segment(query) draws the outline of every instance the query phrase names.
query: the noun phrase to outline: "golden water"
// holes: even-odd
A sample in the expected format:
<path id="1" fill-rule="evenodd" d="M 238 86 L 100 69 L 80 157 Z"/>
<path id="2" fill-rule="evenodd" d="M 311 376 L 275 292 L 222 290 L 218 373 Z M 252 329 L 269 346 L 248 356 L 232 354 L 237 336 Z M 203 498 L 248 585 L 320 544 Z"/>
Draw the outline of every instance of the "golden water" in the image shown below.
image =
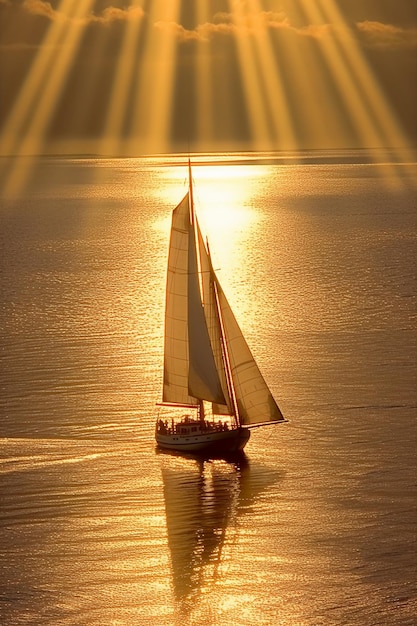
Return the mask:
<path id="1" fill-rule="evenodd" d="M 154 443 L 155 404 L 160 398 L 162 366 L 165 269 L 171 211 L 185 192 L 187 171 L 181 159 L 104 160 L 84 159 L 42 159 L 30 187 L 19 200 L 1 200 L 2 277 L 1 468 L 2 473 L 0 619 L 3 624 L 98 625 L 324 625 L 412 624 L 417 608 L 415 549 L 416 337 L 416 244 L 415 183 L 399 166 L 397 179 L 381 178 L 381 166 L 311 157 L 303 164 L 239 155 L 194 159 L 195 197 L 202 227 L 207 231 L 217 273 L 259 364 L 289 424 L 254 430 L 243 460 L 235 463 L 196 460 L 157 453 Z"/>

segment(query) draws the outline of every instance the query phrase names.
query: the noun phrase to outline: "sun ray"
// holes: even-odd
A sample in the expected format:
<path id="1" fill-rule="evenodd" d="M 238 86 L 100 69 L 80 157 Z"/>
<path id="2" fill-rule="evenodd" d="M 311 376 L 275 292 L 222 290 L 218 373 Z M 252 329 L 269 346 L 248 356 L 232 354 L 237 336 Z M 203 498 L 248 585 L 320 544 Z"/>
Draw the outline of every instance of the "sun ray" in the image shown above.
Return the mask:
<path id="1" fill-rule="evenodd" d="M 343 96 L 342 102 L 345 102 L 346 112 L 351 115 L 359 137 L 364 140 L 364 145 L 382 147 L 381 140 L 377 131 L 373 120 L 363 100 L 362 95 L 356 87 L 354 79 L 347 66 L 343 56 L 340 51 L 336 38 L 328 36 L 324 36 L 320 42 L 320 48 L 324 63 L 329 67 L 333 79 Z M 313 23 L 319 23 L 325 20 L 325 15 L 319 3 L 312 3 L 307 0 L 301 0 L 305 13 Z"/>
<path id="2" fill-rule="evenodd" d="M 9 154 L 14 154 L 18 149 L 19 139 L 31 113 L 36 100 L 47 77 L 48 72 L 53 61 L 56 52 L 56 48 L 68 26 L 66 18 L 56 19 L 50 26 L 44 40 L 34 61 L 31 69 L 22 87 L 19 95 L 9 116 L 4 126 L 4 130 L 1 139 L 2 153 Z M 57 11 L 64 16 L 70 16 L 76 8 L 77 0 L 62 0 Z"/>
<path id="3" fill-rule="evenodd" d="M 259 68 L 265 95 L 265 106 L 268 110 L 270 118 L 272 122 L 275 140 L 275 148 L 282 149 L 294 149 L 298 146 L 288 97 L 285 93 L 283 87 L 283 78 L 278 58 L 276 61 L 273 51 L 270 38 L 265 23 L 261 18 L 262 12 L 261 4 L 259 0 L 249 0 L 248 6 L 250 11 L 255 16 L 259 17 L 255 18 L 254 31 L 254 38 L 257 55 L 259 62 Z"/>
<path id="4" fill-rule="evenodd" d="M 197 143 L 204 145 L 210 145 L 213 135 L 213 123 L 212 96 L 211 65 L 210 61 L 209 44 L 207 41 L 203 41 L 199 38 L 197 44 L 197 85 L 196 89 L 197 97 Z M 208 0 L 201 0 L 196 4 L 197 18 L 198 24 L 204 24 L 208 21 L 210 14 Z"/>
<path id="5" fill-rule="evenodd" d="M 387 163 L 393 160 L 412 162 L 415 157 L 405 132 L 370 65 L 366 51 L 336 0 L 299 0 L 292 9 L 292 16 L 299 14 L 298 26 L 292 26 L 284 13 L 264 9 L 264 0 L 229 0 L 225 5 L 224 21 L 211 15 L 212 3 L 208 0 L 198 0 L 191 14 L 198 24 L 192 31 L 181 25 L 180 15 L 187 17 L 185 4 L 180 0 L 131 0 L 127 9 L 109 7 L 99 13 L 94 10 L 97 0 L 60 0 L 52 5 L 42 0 L 33 4 L 47 11 L 50 24 L 2 130 L 1 153 L 19 157 L 6 165 L 6 193 L 15 193 L 24 183 L 32 166 L 31 158 L 21 157 L 38 153 L 59 125 L 55 112 L 63 101 L 63 91 L 75 74 L 74 60 L 82 42 L 99 59 L 107 44 L 112 42 L 113 61 L 106 61 L 113 74 L 103 82 L 98 72 L 74 104 L 71 112 L 79 127 L 90 124 L 94 97 L 106 87 L 109 98 L 100 105 L 105 121 L 102 136 L 92 140 L 102 154 L 120 154 L 128 146 L 130 153 L 164 151 L 173 147 L 172 120 L 179 113 L 194 120 L 188 107 L 195 106 L 195 125 L 189 128 L 190 139 L 195 133 L 197 146 L 212 147 L 222 132 L 229 133 L 232 127 L 244 137 L 249 123 L 253 149 L 260 150 L 323 146 L 355 145 L 378 148 Z M 234 76 L 239 71 L 242 115 L 238 116 Z M 384 164 L 384 172 L 395 176 L 396 166 Z M 94 23 L 93 36 L 82 39 L 86 28 Z M 214 70 L 217 63 L 224 64 L 224 72 Z M 180 82 L 186 96 L 178 98 Z M 180 123 L 177 128 L 177 138 L 184 131 Z M 97 132 L 98 125 L 91 124 L 89 132 Z M 177 58 L 177 46 L 182 46 L 181 56 Z M 185 83 L 187 71 L 194 74 Z M 78 137 L 73 137 L 73 146 L 77 145 Z M 93 122 L 102 122 L 101 114 Z"/>
<path id="6" fill-rule="evenodd" d="M 140 30 L 143 25 L 142 19 L 131 19 L 126 21 L 125 28 L 125 34 L 119 56 L 115 74 L 114 84 L 110 96 L 110 102 L 108 108 L 102 144 L 102 153 L 111 155 L 120 153 L 122 141 L 122 131 L 128 106 L 129 95 L 134 74 L 137 69 L 137 51 L 140 34 Z M 139 9 L 142 5 L 141 0 L 134 0 L 132 6 Z"/>
<path id="7" fill-rule="evenodd" d="M 140 147 L 142 152 L 147 153 L 159 151 L 164 152 L 169 146 L 175 64 L 176 60 L 176 27 L 180 9 L 180 0 L 156 0 L 152 3 L 149 18 L 149 26 L 145 34 L 144 55 L 145 61 L 139 77 L 134 107 L 134 117 L 131 130 L 132 140 L 132 148 L 136 153 Z"/>
<path id="8" fill-rule="evenodd" d="M 333 128 L 332 140 L 336 143 L 340 138 L 340 115 L 338 107 L 327 107 L 326 115 L 323 115 L 324 101 L 329 97 L 326 88 L 326 75 L 315 45 L 310 46 L 311 41 L 302 34 L 302 30 L 292 26 L 288 22 L 282 26 L 275 40 L 276 50 L 272 50 L 273 58 L 277 59 L 275 63 L 279 66 L 279 77 L 278 86 L 280 90 L 279 101 L 286 101 L 290 122 L 284 116 L 280 121 L 281 125 L 292 123 L 292 128 L 288 127 L 288 140 L 294 143 L 295 149 L 304 147 L 313 147 L 320 144 L 322 137 L 329 137 L 329 128 Z M 303 22 L 303 14 L 299 4 L 295 3 L 292 7 L 292 13 L 296 22 Z M 265 67 L 265 75 L 267 80 L 269 75 Z M 277 109 L 277 116 L 281 113 L 281 109 Z"/>
<path id="9" fill-rule="evenodd" d="M 69 70 L 82 35 L 86 27 L 86 23 L 82 20 L 90 11 L 95 0 L 83 0 L 78 2 L 70 23 L 65 34 L 61 39 L 61 43 L 56 52 L 53 64 L 48 74 L 48 78 L 41 91 L 40 96 L 32 116 L 29 128 L 22 142 L 20 151 L 22 154 L 29 153 L 36 153 L 42 142 L 48 124 L 50 120 L 68 75 Z"/>
<path id="10" fill-rule="evenodd" d="M 408 149 L 408 141 L 401 127 L 391 109 L 361 50 L 357 41 L 334 0 L 323 0 L 323 13 L 330 20 L 341 25 L 344 34 L 339 40 L 339 45 L 347 66 L 357 82 L 357 87 L 370 111 L 374 122 L 374 126 L 382 144 L 404 149 Z M 410 149 L 408 158 L 412 160 L 412 153 Z"/>
<path id="11" fill-rule="evenodd" d="M 20 127 L 13 129 L 17 136 L 24 130 L 22 138 L 19 143 L 15 142 L 15 154 L 16 158 L 5 184 L 4 194 L 11 196 L 17 195 L 27 179 L 33 166 L 33 162 L 42 147 L 46 131 L 66 80 L 76 50 L 87 23 L 84 18 L 89 14 L 94 0 L 88 0 L 76 1 L 64 0 L 60 7 L 67 10 L 62 23 L 56 31 L 55 24 L 59 24 L 60 20 L 51 25 L 52 36 L 46 38 L 50 45 L 56 44 L 51 52 L 45 44 L 40 55 L 41 60 L 35 67 L 29 78 L 28 100 L 34 108 L 30 110 L 31 116 L 26 129 L 22 129 L 22 124 L 28 112 L 25 108 L 21 108 Z M 49 58 L 43 57 L 45 49 Z M 27 158 L 21 159 L 22 155 Z"/>
<path id="12" fill-rule="evenodd" d="M 244 9 L 242 4 L 233 0 L 229 0 L 230 9 L 232 20 L 234 27 L 234 33 L 246 102 L 248 110 L 250 127 L 254 150 L 267 150 L 273 148 L 267 121 L 267 113 L 262 96 L 262 85 L 259 74 L 254 48 L 253 41 L 248 35 L 249 28 L 252 26 L 251 22 L 251 18 Z"/>
<path id="13" fill-rule="evenodd" d="M 385 179 L 392 184 L 400 183 L 397 168 L 391 163 L 393 152 L 400 161 L 404 159 L 404 150 L 407 150 L 407 142 L 387 103 L 385 98 L 362 53 L 349 25 L 332 0 L 324 0 L 320 3 L 313 4 L 307 0 L 300 0 L 304 11 L 312 23 L 326 23 L 336 30 L 337 36 L 324 36 L 319 40 L 323 63 L 329 68 L 332 80 L 340 95 L 340 101 L 356 133 L 359 144 L 366 148 L 377 148 L 379 152 L 375 153 L 376 163 Z M 407 159 L 413 160 L 412 150 L 408 150 Z M 381 164 L 381 158 L 386 163 Z"/>

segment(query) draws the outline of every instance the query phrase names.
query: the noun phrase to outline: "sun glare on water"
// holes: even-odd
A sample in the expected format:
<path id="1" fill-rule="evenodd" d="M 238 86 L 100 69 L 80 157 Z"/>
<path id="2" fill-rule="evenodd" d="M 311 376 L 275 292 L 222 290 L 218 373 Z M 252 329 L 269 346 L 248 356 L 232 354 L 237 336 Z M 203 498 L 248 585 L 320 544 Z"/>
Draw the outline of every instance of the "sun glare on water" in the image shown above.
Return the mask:
<path id="1" fill-rule="evenodd" d="M 259 189 L 259 184 L 264 181 L 267 174 L 267 168 L 260 165 L 232 165 L 222 163 L 218 164 L 192 165 L 192 171 L 194 204 L 202 230 L 217 249 L 228 248 L 236 235 L 240 237 L 250 228 L 257 216 L 255 208 L 255 199 Z M 184 163 L 184 167 L 174 167 L 162 168 L 160 175 L 162 184 L 155 190 L 157 196 L 170 210 L 167 216 L 157 221 L 156 227 L 168 234 L 170 227 L 171 212 L 180 201 L 188 190 L 188 171 Z"/>

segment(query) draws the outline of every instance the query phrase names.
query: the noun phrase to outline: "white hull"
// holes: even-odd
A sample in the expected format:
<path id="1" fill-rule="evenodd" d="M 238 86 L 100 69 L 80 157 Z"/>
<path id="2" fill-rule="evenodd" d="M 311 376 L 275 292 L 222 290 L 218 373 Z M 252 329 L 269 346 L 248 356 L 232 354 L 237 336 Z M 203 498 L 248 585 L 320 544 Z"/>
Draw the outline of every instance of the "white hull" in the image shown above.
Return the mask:
<path id="1" fill-rule="evenodd" d="M 205 432 L 194 434 L 181 435 L 179 434 L 163 434 L 157 431 L 155 436 L 159 447 L 164 449 L 187 452 L 208 452 L 216 454 L 232 453 L 243 449 L 250 437 L 250 430 L 243 428 L 232 429 L 232 430 L 217 432 Z"/>

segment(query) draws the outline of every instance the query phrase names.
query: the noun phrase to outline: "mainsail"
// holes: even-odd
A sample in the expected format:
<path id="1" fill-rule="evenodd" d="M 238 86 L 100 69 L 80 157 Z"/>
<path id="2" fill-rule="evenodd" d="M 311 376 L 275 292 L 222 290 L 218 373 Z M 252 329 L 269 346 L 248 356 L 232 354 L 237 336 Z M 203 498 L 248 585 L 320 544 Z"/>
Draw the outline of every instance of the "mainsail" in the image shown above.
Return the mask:
<path id="1" fill-rule="evenodd" d="M 163 397 L 163 402 L 178 404 L 183 406 L 198 405 L 200 400 L 225 404 L 225 401 L 208 333 L 201 297 L 194 226 L 188 193 L 173 212 L 171 235 L 168 262 L 165 327 L 165 351 Z"/>
<path id="2" fill-rule="evenodd" d="M 173 212 L 168 264 L 165 327 L 165 348 L 163 402 L 186 406 L 198 406 L 203 401 L 212 402 L 214 413 L 234 416 L 238 424 L 247 426 L 274 422 L 285 421 L 251 353 L 213 269 L 208 249 L 204 243 L 193 206 L 191 176 L 190 172 L 190 190 Z"/>
<path id="3" fill-rule="evenodd" d="M 177 403 L 181 405 L 198 405 L 198 399 L 189 395 L 188 388 L 189 356 L 188 343 L 188 265 L 189 231 L 190 211 L 188 193 L 173 212 L 169 249 L 166 294 L 165 327 L 164 368 L 163 395 L 163 401 L 169 403 Z"/>

